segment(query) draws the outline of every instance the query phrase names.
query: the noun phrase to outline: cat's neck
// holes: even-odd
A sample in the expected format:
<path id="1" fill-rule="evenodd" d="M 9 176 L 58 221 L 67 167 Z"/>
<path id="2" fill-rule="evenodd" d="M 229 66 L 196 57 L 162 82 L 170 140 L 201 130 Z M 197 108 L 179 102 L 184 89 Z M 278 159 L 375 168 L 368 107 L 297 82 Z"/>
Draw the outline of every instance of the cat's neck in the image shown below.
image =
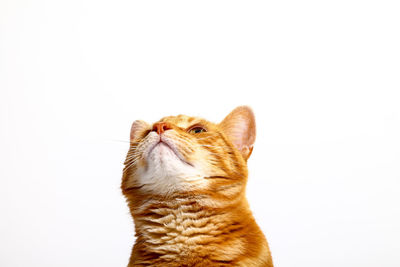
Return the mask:
<path id="1" fill-rule="evenodd" d="M 250 211 L 247 205 L 247 201 L 239 200 L 226 206 L 222 202 L 214 203 L 203 198 L 180 198 L 167 200 L 153 200 L 147 201 L 138 209 L 134 212 L 134 216 L 137 240 L 134 248 L 134 252 L 136 259 L 144 257 L 150 253 L 152 256 L 156 255 L 161 259 L 173 259 L 174 261 L 178 258 L 182 260 L 190 256 L 203 257 L 208 257 L 214 261 L 230 262 L 243 253 L 243 248 L 246 242 L 246 235 L 252 232 L 259 231 L 258 227 L 255 223 Z M 221 250 L 229 252 L 225 254 L 221 254 Z"/>
<path id="2" fill-rule="evenodd" d="M 197 230 L 201 232 L 203 228 L 207 228 L 209 232 L 217 229 L 216 224 L 222 227 L 231 224 L 238 224 L 243 220 L 240 218 L 233 218 L 238 214 L 252 216 L 245 199 L 241 200 L 226 202 L 222 200 L 217 201 L 202 197 L 197 196 L 195 197 L 168 199 L 154 199 L 148 200 L 135 210 L 133 215 L 137 232 L 141 235 L 153 232 L 168 233 L 173 236 L 170 232 L 178 233 L 182 236 L 195 235 Z M 151 225 L 151 229 L 148 228 L 147 225 Z M 148 237 L 154 237 L 152 235 Z"/>

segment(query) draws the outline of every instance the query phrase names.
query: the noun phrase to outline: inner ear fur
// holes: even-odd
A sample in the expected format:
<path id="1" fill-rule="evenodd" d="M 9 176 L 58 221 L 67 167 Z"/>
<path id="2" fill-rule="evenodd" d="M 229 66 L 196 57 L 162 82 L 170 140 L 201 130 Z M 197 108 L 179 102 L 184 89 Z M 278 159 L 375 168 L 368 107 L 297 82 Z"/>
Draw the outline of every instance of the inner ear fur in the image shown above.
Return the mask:
<path id="1" fill-rule="evenodd" d="M 228 137 L 234 145 L 241 153 L 243 157 L 247 160 L 250 156 L 252 152 L 254 143 L 255 142 L 256 132 L 255 116 L 251 108 L 247 106 L 239 106 L 230 113 L 225 118 L 219 125 L 222 130 Z"/>
<path id="2" fill-rule="evenodd" d="M 139 135 L 141 132 L 149 128 L 150 128 L 150 126 L 147 122 L 140 120 L 136 120 L 132 123 L 130 135 L 130 140 L 131 142 L 135 140 Z"/>

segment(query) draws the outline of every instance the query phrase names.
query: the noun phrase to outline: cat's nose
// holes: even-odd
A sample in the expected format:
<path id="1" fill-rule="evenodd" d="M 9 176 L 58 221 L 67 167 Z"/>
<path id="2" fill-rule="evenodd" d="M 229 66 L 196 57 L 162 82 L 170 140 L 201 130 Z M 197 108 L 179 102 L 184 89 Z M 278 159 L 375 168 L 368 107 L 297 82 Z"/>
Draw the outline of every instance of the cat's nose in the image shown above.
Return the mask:
<path id="1" fill-rule="evenodd" d="M 172 129 L 170 125 L 168 123 L 164 122 L 158 122 L 154 124 L 153 127 L 152 131 L 154 131 L 158 133 L 159 135 L 167 130 L 168 130 Z"/>

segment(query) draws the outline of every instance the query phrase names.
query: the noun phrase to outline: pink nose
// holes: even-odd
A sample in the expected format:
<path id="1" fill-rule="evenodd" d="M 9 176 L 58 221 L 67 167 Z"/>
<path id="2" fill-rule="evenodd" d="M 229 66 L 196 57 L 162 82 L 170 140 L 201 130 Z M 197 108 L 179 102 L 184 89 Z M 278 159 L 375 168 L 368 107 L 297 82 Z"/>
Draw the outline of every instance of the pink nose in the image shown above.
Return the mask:
<path id="1" fill-rule="evenodd" d="M 160 134 L 166 131 L 167 130 L 172 129 L 168 123 L 164 122 L 158 122 L 153 125 L 153 127 L 152 131 L 156 131 L 159 135 Z"/>

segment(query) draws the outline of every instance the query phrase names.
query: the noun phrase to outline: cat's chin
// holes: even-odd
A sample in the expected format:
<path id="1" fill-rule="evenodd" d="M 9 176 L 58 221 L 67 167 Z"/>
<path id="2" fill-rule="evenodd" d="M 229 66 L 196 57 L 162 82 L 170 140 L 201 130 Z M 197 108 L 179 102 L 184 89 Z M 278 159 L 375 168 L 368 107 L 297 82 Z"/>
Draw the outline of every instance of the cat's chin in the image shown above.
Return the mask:
<path id="1" fill-rule="evenodd" d="M 163 156 L 169 156 L 170 152 L 174 152 L 173 154 L 176 154 L 171 147 L 166 144 L 167 143 L 162 142 L 158 142 L 149 150 L 148 154 L 148 158 L 151 157 L 158 156 L 156 155 Z"/>
<path id="2" fill-rule="evenodd" d="M 186 190 L 194 180 L 201 180 L 204 176 L 196 167 L 189 163 L 179 154 L 174 147 L 164 142 L 158 142 L 151 146 L 145 156 L 146 166 L 138 169 L 137 176 L 140 184 L 145 186 L 144 188 L 160 193 L 181 190 Z"/>
<path id="3" fill-rule="evenodd" d="M 194 167 L 194 165 L 187 161 L 183 156 L 177 149 L 174 144 L 167 139 L 163 139 L 163 141 L 158 141 L 153 144 L 150 148 L 146 154 L 146 157 L 147 161 L 155 161 L 161 164 L 163 164 L 172 163 L 175 159 L 179 160 L 183 163 L 192 167 Z"/>

